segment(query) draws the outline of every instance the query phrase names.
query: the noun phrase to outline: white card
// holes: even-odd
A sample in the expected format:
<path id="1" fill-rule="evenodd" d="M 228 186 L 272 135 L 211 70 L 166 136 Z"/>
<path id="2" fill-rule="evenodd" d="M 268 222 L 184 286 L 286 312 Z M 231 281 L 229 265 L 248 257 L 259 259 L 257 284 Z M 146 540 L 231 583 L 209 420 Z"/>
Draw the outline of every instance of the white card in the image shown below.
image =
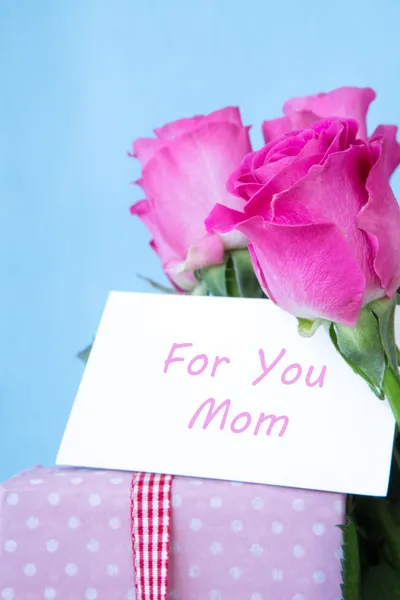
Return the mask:
<path id="1" fill-rule="evenodd" d="M 395 422 L 388 404 L 375 397 L 364 380 L 357 376 L 338 354 L 322 328 L 309 340 L 298 335 L 296 319 L 267 300 L 241 299 L 111 292 L 57 458 L 56 464 L 161 473 L 379 496 L 387 493 Z"/>

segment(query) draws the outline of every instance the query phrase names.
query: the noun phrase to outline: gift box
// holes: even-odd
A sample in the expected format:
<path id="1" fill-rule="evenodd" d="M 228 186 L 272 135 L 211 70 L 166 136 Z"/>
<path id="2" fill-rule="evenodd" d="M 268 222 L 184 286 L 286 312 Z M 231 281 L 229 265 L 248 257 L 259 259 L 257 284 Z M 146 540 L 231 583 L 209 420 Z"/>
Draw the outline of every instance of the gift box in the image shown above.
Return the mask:
<path id="1" fill-rule="evenodd" d="M 338 525 L 344 523 L 344 495 L 233 482 L 174 477 L 172 483 L 168 581 L 168 599 L 176 600 L 339 600 L 341 596 L 341 531 Z M 127 472 L 66 468 L 35 467 L 7 481 L 1 488 L 0 533 L 0 596 L 2 600 L 135 600 L 131 507 L 132 474 Z"/>

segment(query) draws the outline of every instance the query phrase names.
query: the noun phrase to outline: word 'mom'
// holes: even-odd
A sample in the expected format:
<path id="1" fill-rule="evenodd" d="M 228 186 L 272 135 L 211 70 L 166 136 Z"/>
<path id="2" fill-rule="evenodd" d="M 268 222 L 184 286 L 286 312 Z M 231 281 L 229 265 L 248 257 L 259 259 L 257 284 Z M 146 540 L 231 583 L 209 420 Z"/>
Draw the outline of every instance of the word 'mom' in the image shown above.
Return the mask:
<path id="1" fill-rule="evenodd" d="M 229 426 L 230 431 L 235 434 L 243 433 L 248 430 L 252 426 L 254 436 L 264 432 L 266 436 L 270 436 L 273 432 L 274 428 L 279 432 L 278 434 L 281 438 L 285 433 L 289 423 L 289 419 L 287 415 L 278 416 L 261 412 L 254 425 L 253 417 L 249 412 L 245 411 L 239 413 L 231 419 Z M 231 406 L 231 400 L 227 399 L 221 403 L 216 407 L 216 402 L 214 398 L 209 398 L 201 404 L 194 414 L 189 423 L 188 428 L 192 429 L 204 411 L 204 419 L 202 427 L 205 431 L 210 424 L 219 415 L 221 419 L 219 426 L 221 431 L 226 427 Z"/>

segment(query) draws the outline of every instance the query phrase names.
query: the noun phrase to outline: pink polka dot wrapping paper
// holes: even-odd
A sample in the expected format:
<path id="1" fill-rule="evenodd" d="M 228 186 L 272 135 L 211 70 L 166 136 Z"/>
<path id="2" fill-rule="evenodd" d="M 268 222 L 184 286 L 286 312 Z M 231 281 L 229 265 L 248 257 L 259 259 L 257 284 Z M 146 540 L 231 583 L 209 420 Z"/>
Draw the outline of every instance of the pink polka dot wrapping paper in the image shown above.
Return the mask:
<path id="1" fill-rule="evenodd" d="M 174 477 L 172 488 L 171 544 L 169 566 L 169 600 L 339 600 L 341 596 L 341 530 L 336 526 L 344 522 L 344 495 L 252 484 Z M 2 485 L 0 493 L 0 600 L 135 600 L 130 511 L 130 488 L 132 475 L 126 472 L 35 467 L 11 479 Z"/>

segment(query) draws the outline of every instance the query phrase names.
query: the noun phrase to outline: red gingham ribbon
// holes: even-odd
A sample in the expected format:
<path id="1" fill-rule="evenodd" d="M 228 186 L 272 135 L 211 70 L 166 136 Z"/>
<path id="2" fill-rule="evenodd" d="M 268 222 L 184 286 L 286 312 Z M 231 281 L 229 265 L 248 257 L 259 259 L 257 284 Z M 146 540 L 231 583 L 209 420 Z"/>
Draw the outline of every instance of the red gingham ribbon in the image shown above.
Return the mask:
<path id="1" fill-rule="evenodd" d="M 132 476 L 131 493 L 131 508 L 132 540 L 135 580 L 136 600 L 166 600 L 168 585 L 168 563 L 170 539 L 171 497 L 172 477 L 168 475 L 137 473 Z"/>

